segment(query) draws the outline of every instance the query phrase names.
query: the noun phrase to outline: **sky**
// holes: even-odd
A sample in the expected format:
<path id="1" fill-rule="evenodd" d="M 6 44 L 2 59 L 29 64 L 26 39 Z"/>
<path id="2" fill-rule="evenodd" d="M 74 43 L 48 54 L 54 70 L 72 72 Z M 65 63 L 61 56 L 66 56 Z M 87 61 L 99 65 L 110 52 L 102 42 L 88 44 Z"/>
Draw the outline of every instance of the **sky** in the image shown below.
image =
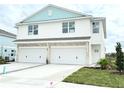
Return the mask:
<path id="1" fill-rule="evenodd" d="M 107 39 L 105 40 L 106 48 L 106 52 L 115 52 L 116 41 L 117 42 L 121 42 L 123 49 L 124 47 L 124 28 L 124 5 L 116 4 L 54 4 L 56 5 L 70 9 L 78 11 L 84 13 L 92 15 L 95 17 L 106 17 L 106 23 Z M 15 24 L 27 17 L 34 13 L 42 8 L 48 4 L 0 4 L 0 29 L 3 29 L 12 33 L 17 33 L 17 31 L 15 27 Z"/>

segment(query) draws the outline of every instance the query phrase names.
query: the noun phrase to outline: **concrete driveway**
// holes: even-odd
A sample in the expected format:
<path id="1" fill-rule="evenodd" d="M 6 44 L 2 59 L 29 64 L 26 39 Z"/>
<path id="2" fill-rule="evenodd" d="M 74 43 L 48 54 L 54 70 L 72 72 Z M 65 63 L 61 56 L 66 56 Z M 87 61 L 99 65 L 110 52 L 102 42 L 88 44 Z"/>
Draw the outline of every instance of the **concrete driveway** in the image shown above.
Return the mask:
<path id="1" fill-rule="evenodd" d="M 59 83 L 66 77 L 77 70 L 81 68 L 83 66 L 75 65 L 60 65 L 51 64 L 47 65 L 40 66 L 33 68 L 20 71 L 6 74 L 2 75 L 0 81 L 0 85 L 2 84 L 6 85 L 4 84 L 11 85 L 9 84 L 16 86 L 33 86 L 48 87 L 53 87 L 57 85 Z"/>
<path id="2" fill-rule="evenodd" d="M 29 63 L 24 63 L 14 62 L 10 62 L 7 64 L 0 65 L 0 74 L 8 73 L 18 71 L 27 69 L 40 66 L 44 64 L 35 63 L 37 64 Z"/>

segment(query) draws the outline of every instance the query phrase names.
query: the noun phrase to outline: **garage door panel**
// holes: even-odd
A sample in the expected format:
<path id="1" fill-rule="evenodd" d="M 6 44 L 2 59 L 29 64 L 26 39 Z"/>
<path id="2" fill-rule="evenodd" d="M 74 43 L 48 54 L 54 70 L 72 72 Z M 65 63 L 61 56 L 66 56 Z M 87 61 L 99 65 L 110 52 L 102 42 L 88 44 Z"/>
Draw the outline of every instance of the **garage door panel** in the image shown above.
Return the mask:
<path id="1" fill-rule="evenodd" d="M 86 58 L 86 49 L 84 48 L 52 48 L 51 51 L 51 63 L 64 64 L 85 64 Z"/>
<path id="2" fill-rule="evenodd" d="M 19 62 L 24 62 L 37 63 L 46 63 L 46 55 L 47 53 L 45 48 L 20 48 L 19 51 Z"/>

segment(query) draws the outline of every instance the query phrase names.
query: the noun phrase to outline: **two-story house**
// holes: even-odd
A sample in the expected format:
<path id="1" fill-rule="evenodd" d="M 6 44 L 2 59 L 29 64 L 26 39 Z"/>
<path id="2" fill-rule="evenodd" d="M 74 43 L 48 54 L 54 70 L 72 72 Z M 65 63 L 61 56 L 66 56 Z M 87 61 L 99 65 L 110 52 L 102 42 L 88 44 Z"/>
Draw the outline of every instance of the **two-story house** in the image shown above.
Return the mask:
<path id="1" fill-rule="evenodd" d="M 17 40 L 15 41 L 17 45 L 17 61 L 20 62 L 30 62 L 34 63 L 51 64 L 77 64 L 86 66 L 90 66 L 96 64 L 99 59 L 105 57 L 105 46 L 104 41 L 106 37 L 106 19 L 103 17 L 94 17 L 90 15 L 88 15 L 75 11 L 67 9 L 54 5 L 49 4 L 45 7 L 27 18 L 16 24 L 17 30 L 18 30 L 17 35 Z"/>
<path id="2" fill-rule="evenodd" d="M 0 56 L 1 56 L 7 61 L 14 61 L 15 60 L 16 50 L 16 43 L 15 45 L 13 41 L 16 40 L 16 35 L 12 33 L 8 32 L 4 30 L 0 29 Z"/>

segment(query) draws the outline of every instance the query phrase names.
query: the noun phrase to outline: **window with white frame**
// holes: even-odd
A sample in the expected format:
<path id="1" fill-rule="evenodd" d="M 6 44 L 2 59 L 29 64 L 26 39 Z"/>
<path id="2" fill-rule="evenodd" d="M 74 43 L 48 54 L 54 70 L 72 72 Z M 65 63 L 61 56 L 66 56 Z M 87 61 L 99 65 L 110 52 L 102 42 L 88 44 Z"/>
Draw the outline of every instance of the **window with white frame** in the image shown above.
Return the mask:
<path id="1" fill-rule="evenodd" d="M 69 32 L 71 33 L 75 32 L 75 22 L 69 22 Z"/>
<path id="2" fill-rule="evenodd" d="M 29 25 L 28 28 L 28 35 L 37 35 L 38 33 L 38 25 Z"/>
<path id="3" fill-rule="evenodd" d="M 99 23 L 100 22 L 96 21 L 92 23 L 93 25 L 93 33 L 99 33 Z"/>
<path id="4" fill-rule="evenodd" d="M 74 33 L 75 31 L 75 22 L 71 21 L 73 22 L 63 22 L 62 25 L 62 32 L 65 33 Z"/>
<path id="5" fill-rule="evenodd" d="M 29 25 L 28 28 L 28 35 L 32 35 L 33 29 L 32 25 Z"/>
<path id="6" fill-rule="evenodd" d="M 62 29 L 63 33 L 68 33 L 68 22 L 64 22 L 62 25 Z"/>
<path id="7" fill-rule="evenodd" d="M 34 25 L 34 35 L 37 35 L 38 33 L 38 25 Z"/>

